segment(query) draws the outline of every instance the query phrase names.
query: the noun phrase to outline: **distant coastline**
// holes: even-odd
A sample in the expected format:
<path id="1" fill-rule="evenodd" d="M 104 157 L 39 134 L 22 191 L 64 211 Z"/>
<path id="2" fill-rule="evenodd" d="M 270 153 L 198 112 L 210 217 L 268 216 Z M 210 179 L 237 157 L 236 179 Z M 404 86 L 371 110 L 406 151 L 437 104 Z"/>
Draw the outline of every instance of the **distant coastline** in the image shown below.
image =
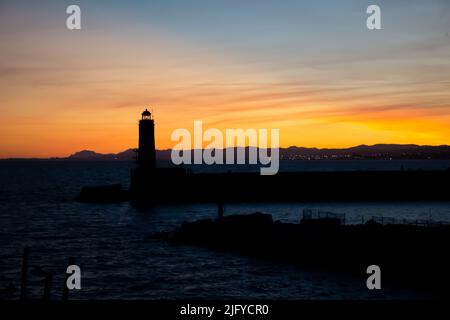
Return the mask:
<path id="1" fill-rule="evenodd" d="M 280 148 L 280 160 L 392 160 L 396 159 L 403 160 L 420 160 L 435 159 L 450 160 L 450 145 L 445 145 L 435 146 L 408 144 L 377 144 L 373 145 L 361 145 L 348 148 L 312 148 L 292 146 L 287 148 Z M 131 148 L 118 153 L 108 153 L 104 154 L 89 150 L 83 150 L 65 157 L 33 158 L 6 158 L 0 159 L 0 161 L 24 161 L 28 160 L 43 161 L 47 160 L 62 161 L 135 161 L 136 157 L 136 149 Z M 165 150 L 156 150 L 157 160 L 162 161 L 170 160 L 171 152 L 170 148 Z M 248 149 L 253 147 L 245 147 Z"/>

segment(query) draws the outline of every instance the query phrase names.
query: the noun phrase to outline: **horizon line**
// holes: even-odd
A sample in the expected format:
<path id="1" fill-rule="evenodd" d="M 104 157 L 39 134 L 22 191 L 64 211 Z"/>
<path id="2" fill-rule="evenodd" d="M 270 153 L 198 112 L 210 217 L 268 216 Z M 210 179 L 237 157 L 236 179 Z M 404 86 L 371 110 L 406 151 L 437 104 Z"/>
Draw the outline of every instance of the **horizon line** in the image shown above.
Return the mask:
<path id="1" fill-rule="evenodd" d="M 316 149 L 321 151 L 328 150 L 343 150 L 361 147 L 389 146 L 403 146 L 426 147 L 450 147 L 450 144 L 429 145 L 425 144 L 425 145 L 406 143 L 378 143 L 374 144 L 363 144 L 355 145 L 347 147 L 334 148 L 306 147 L 293 145 L 286 147 L 278 147 L 278 149 L 303 148 L 301 149 Z M 137 151 L 138 148 L 128 148 L 121 151 L 116 152 L 112 152 L 102 153 L 92 150 L 86 149 L 80 150 L 66 156 L 59 156 L 37 157 L 0 157 L 0 160 L 38 160 L 67 159 L 76 154 L 82 152 L 93 152 L 99 155 L 112 155 L 122 153 L 133 149 Z M 233 146 L 235 147 L 222 148 L 222 150 L 233 148 L 235 149 L 240 148 L 250 148 L 263 149 L 256 146 Z M 169 148 L 167 149 L 156 149 L 156 152 L 160 152 L 176 150 L 178 149 Z M 199 150 L 194 148 L 193 149 L 183 150 L 187 152 L 190 151 Z M 215 148 L 202 148 L 200 150 L 217 149 Z M 270 150 L 270 147 L 266 148 Z M 182 149 L 177 151 L 183 151 Z"/>

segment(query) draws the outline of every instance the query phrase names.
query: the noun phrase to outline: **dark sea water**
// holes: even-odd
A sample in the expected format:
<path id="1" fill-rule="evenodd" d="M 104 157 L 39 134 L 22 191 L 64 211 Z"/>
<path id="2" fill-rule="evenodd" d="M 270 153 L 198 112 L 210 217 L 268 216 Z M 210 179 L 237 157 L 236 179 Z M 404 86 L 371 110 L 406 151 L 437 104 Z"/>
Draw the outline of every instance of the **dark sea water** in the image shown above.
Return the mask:
<path id="1" fill-rule="evenodd" d="M 71 299 L 172 299 L 176 298 L 297 299 L 386 299 L 427 298 L 429 294 L 393 287 L 384 287 L 382 291 L 374 292 L 365 289 L 365 278 L 356 278 L 243 257 L 237 255 L 213 252 L 200 248 L 183 246 L 177 247 L 151 237 L 154 232 L 174 229 L 184 221 L 216 217 L 216 204 L 194 204 L 179 206 L 161 206 L 150 208 L 139 208 L 130 203 L 110 204 L 87 204 L 74 202 L 73 199 L 84 185 L 97 185 L 121 182 L 128 186 L 130 163 L 120 162 L 79 162 L 33 161 L 19 162 L 1 161 L 0 169 L 0 299 L 17 299 L 20 285 L 21 254 L 24 247 L 30 247 L 29 297 L 40 299 L 43 292 L 43 278 L 37 268 L 54 273 L 52 299 L 60 299 L 64 283 L 65 269 L 71 256 L 82 269 L 82 290 L 70 293 Z M 296 203 L 274 204 L 237 204 L 225 206 L 226 214 L 239 213 L 265 212 L 282 221 L 298 222 L 303 208 L 320 209 L 346 214 L 348 223 L 356 223 L 375 215 L 381 215 L 400 218 L 450 221 L 450 203 L 445 202 L 389 203 Z M 308 162 L 282 164 L 284 168 L 303 170 L 396 170 L 402 166 L 406 169 L 448 169 L 450 161 L 387 162 L 367 161 Z M 9 292 L 4 289 L 8 286 L 16 289 Z"/>

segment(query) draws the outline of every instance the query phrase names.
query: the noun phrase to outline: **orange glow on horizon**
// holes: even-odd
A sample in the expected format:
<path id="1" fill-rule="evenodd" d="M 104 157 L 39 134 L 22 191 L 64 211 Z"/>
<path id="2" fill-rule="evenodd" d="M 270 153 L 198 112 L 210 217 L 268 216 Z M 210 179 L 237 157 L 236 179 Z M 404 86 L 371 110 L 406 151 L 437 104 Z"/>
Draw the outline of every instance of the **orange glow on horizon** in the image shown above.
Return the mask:
<path id="1" fill-rule="evenodd" d="M 223 117 L 213 114 L 207 120 L 187 114 L 167 112 L 155 108 L 156 149 L 169 149 L 178 143 L 170 140 L 171 132 L 178 128 L 185 128 L 193 132 L 193 120 L 204 120 L 203 129 L 217 128 L 224 133 L 227 128 L 269 128 L 280 128 L 280 147 L 298 146 L 326 148 L 341 148 L 364 144 L 390 143 L 439 145 L 448 143 L 450 135 L 450 117 L 425 117 L 420 115 L 410 114 L 406 117 L 397 116 L 389 118 L 366 114 L 357 116 L 346 117 L 333 115 L 316 117 L 297 115 L 286 111 L 277 113 L 261 112 L 262 119 L 255 119 L 251 116 L 255 111 L 234 111 Z M 84 118 L 81 114 L 76 118 L 70 111 L 57 116 L 15 119 L 8 121 L 2 118 L 1 135 L 10 138 L 3 141 L 0 153 L 0 158 L 17 157 L 64 157 L 81 150 L 93 150 L 100 153 L 115 153 L 137 147 L 138 133 L 138 119 L 143 107 L 137 107 L 124 109 L 102 109 Z"/>

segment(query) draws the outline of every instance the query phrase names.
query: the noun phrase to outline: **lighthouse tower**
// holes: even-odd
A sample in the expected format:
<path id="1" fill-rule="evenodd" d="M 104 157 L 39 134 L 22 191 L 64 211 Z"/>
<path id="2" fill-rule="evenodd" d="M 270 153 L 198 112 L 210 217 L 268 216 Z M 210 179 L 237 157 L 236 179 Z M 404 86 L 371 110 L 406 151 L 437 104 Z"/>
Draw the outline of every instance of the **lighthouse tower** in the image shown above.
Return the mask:
<path id="1" fill-rule="evenodd" d="M 139 139 L 138 160 L 138 164 L 139 168 L 146 170 L 154 170 L 156 166 L 155 136 L 154 133 L 154 121 L 150 112 L 146 109 L 142 114 L 142 118 L 139 122 Z"/>

